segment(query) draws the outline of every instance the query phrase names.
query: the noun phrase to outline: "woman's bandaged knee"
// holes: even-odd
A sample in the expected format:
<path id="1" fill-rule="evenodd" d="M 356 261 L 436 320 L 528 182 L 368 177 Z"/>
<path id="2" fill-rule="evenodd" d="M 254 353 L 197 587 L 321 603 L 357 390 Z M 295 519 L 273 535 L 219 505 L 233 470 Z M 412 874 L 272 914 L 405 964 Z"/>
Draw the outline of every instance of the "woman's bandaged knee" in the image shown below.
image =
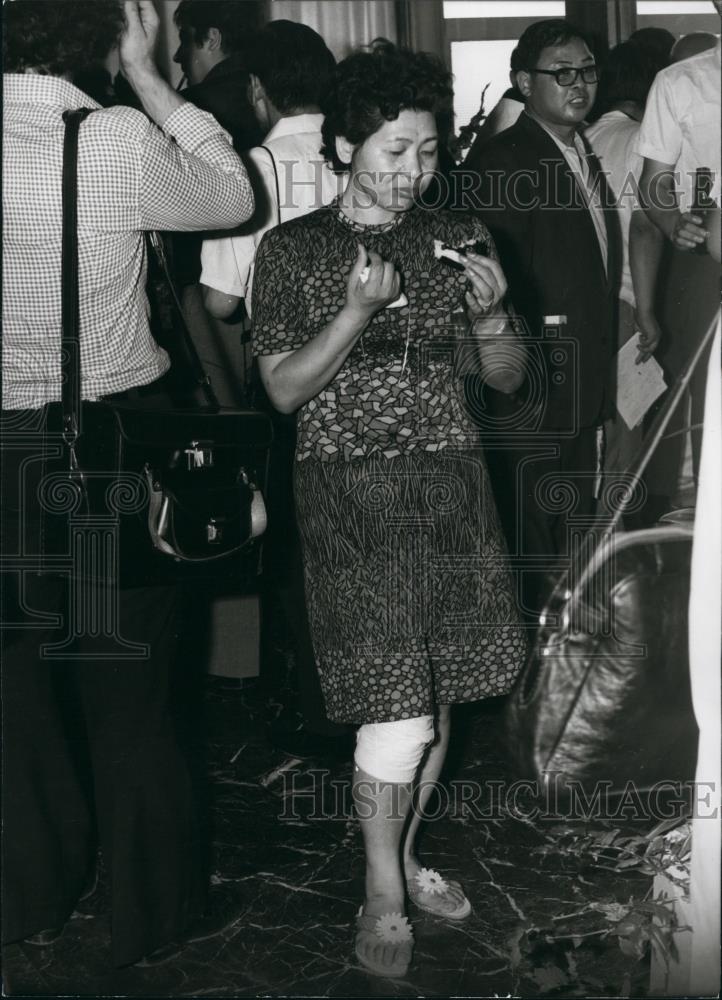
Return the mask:
<path id="1" fill-rule="evenodd" d="M 362 725 L 358 731 L 355 755 L 356 766 L 377 780 L 395 783 L 409 783 L 414 779 L 423 755 L 434 738 L 433 717 L 429 715 L 398 721 Z"/>

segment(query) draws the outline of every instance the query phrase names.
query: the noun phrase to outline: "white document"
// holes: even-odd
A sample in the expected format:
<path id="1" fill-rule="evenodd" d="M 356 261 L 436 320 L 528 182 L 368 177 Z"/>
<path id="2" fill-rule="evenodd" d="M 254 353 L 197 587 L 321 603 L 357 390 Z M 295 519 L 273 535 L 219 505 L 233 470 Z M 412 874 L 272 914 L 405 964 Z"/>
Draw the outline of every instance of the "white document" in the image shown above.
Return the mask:
<path id="1" fill-rule="evenodd" d="M 639 334 L 631 338 L 619 351 L 617 357 L 617 410 L 630 430 L 637 426 L 652 405 L 666 389 L 662 368 L 652 356 L 644 363 L 634 364 L 639 352 Z"/>

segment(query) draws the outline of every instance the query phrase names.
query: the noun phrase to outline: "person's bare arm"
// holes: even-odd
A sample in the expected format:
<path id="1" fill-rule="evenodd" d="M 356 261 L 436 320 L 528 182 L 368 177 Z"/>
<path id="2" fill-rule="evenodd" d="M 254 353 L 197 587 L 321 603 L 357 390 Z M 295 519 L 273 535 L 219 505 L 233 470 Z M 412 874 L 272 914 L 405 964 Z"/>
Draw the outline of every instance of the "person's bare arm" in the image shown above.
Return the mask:
<path id="1" fill-rule="evenodd" d="M 526 351 L 522 342 L 502 305 L 507 289 L 507 283 L 499 262 L 496 258 L 469 253 L 465 260 L 465 268 L 470 287 L 466 294 L 467 312 L 472 325 L 470 336 L 472 349 L 475 353 L 479 373 L 483 381 L 498 391 L 509 394 L 515 392 L 521 385 L 525 376 Z"/>
<path id="2" fill-rule="evenodd" d="M 242 300 L 239 296 L 224 293 L 214 288 L 202 284 L 201 287 L 204 306 L 212 317 L 222 320 L 226 320 L 235 312 Z"/>
<path id="3" fill-rule="evenodd" d="M 639 183 L 639 200 L 649 218 L 666 237 L 679 249 L 688 251 L 705 242 L 708 234 L 702 217 L 690 212 L 683 213 L 679 210 L 675 185 L 674 169 L 667 164 L 645 157 L 643 168 Z"/>
<path id="4" fill-rule="evenodd" d="M 331 382 L 356 344 L 373 315 L 398 297 L 400 290 L 400 277 L 390 262 L 383 261 L 379 255 L 359 245 L 358 255 L 349 275 L 345 303 L 334 318 L 320 330 L 316 336 L 298 349 L 258 358 L 260 375 L 269 397 L 277 409 L 283 413 L 291 413 L 316 396 Z M 365 283 L 359 279 L 368 259 L 369 277 Z"/>
<path id="5" fill-rule="evenodd" d="M 661 329 L 655 316 L 654 307 L 657 277 L 664 246 L 664 235 L 651 221 L 642 209 L 634 209 L 630 226 L 629 247 L 630 265 L 636 303 L 635 320 L 640 334 L 638 362 L 645 362 L 654 352 L 658 346 L 661 338 Z"/>

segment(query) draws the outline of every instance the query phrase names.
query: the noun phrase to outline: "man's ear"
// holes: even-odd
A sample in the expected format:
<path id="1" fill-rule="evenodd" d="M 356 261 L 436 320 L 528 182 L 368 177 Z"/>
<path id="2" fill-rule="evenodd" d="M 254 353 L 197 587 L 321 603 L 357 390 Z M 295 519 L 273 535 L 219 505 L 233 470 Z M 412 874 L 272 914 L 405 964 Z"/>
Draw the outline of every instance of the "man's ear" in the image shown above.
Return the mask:
<path id="1" fill-rule="evenodd" d="M 266 95 L 262 84 L 259 78 L 255 74 L 251 73 L 249 75 L 248 94 L 249 100 L 252 105 L 261 100 Z"/>
<path id="2" fill-rule="evenodd" d="M 210 27 L 208 30 L 207 37 L 204 44 L 209 51 L 214 52 L 220 51 L 222 47 L 222 35 L 219 29 L 215 27 Z"/>
<path id="3" fill-rule="evenodd" d="M 516 86 L 525 98 L 529 98 L 531 91 L 531 74 L 525 70 L 521 70 L 516 73 Z"/>
<path id="4" fill-rule="evenodd" d="M 338 136 L 335 141 L 335 147 L 337 156 L 340 161 L 346 165 L 350 165 L 353 154 L 356 147 L 344 137 Z"/>

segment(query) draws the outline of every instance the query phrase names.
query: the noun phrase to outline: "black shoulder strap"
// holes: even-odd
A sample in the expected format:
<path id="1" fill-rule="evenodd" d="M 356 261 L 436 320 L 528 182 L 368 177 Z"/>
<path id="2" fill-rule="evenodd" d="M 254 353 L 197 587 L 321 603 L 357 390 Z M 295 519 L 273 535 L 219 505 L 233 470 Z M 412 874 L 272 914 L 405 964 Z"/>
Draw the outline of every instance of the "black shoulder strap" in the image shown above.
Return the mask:
<path id="1" fill-rule="evenodd" d="M 173 327 L 175 333 L 180 332 L 185 352 L 184 362 L 190 369 L 193 380 L 204 396 L 206 405 L 216 411 L 220 409 L 220 404 L 211 383 L 210 377 L 206 373 L 191 333 L 188 327 L 182 305 L 173 280 L 162 237 L 157 232 L 151 231 L 149 235 L 149 242 L 159 266 L 169 293 L 178 322 Z"/>
<path id="2" fill-rule="evenodd" d="M 262 144 L 261 148 L 265 149 L 270 158 L 274 173 L 276 195 L 277 217 L 278 215 L 277 222 L 280 226 L 281 222 L 280 206 L 281 204 L 279 179 L 276 161 L 271 150 L 266 146 Z"/>
<path id="3" fill-rule="evenodd" d="M 78 242 L 77 235 L 77 169 L 79 128 L 82 121 L 91 113 L 90 108 L 64 112 L 65 130 L 63 152 L 62 195 L 61 319 L 61 390 L 62 432 L 66 443 L 72 450 L 80 431 L 81 374 L 79 327 Z"/>

